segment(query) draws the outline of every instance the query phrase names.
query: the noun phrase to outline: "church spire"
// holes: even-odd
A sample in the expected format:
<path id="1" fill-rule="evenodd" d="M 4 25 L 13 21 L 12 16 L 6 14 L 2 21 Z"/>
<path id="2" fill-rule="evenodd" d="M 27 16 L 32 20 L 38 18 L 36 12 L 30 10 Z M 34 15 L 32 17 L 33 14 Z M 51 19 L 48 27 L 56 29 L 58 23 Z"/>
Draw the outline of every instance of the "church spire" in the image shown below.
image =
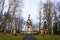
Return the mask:
<path id="1" fill-rule="evenodd" d="M 30 15 L 29 13 L 28 20 L 30 20 Z"/>

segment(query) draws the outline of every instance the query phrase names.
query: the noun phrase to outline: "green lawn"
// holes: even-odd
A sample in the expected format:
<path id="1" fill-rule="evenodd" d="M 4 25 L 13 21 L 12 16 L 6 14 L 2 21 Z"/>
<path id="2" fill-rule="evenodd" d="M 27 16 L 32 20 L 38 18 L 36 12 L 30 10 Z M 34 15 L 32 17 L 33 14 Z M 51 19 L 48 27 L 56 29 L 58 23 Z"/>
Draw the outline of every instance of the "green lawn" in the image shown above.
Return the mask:
<path id="1" fill-rule="evenodd" d="M 3 33 L 0 33 L 0 40 L 24 40 L 22 39 L 26 36 L 25 35 L 17 34 L 17 36 L 11 35 L 13 34 L 8 34 L 4 35 Z M 53 35 L 47 34 L 43 36 L 39 35 L 34 35 L 34 37 L 38 40 L 60 40 L 60 35 Z"/>
<path id="2" fill-rule="evenodd" d="M 39 35 L 34 35 L 34 37 L 38 40 L 60 40 L 60 35 L 53 35 L 47 34 L 43 36 Z"/>
<path id="3" fill-rule="evenodd" d="M 0 40 L 23 40 L 24 36 L 24 35 L 17 34 L 17 36 L 11 35 L 13 34 L 8 34 L 4 35 L 3 33 L 0 33 Z"/>

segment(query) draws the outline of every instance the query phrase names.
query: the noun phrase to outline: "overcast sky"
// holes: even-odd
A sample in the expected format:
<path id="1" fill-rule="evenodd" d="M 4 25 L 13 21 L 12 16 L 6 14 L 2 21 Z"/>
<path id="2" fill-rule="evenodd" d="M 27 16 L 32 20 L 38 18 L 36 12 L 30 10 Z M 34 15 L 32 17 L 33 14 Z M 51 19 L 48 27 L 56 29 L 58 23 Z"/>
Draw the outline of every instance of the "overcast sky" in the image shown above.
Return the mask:
<path id="1" fill-rule="evenodd" d="M 40 1 L 45 2 L 47 0 L 24 0 L 24 4 L 23 13 L 24 20 L 27 20 L 29 13 L 31 15 L 31 19 L 35 22 L 34 23 L 38 22 L 38 19 L 37 18 L 39 14 L 38 13 L 38 5 Z M 57 0 L 55 0 L 55 2 L 59 1 Z M 54 1 L 54 0 L 50 0 L 53 1 Z"/>
<path id="2" fill-rule="evenodd" d="M 39 14 L 38 13 L 38 5 L 40 1 L 45 2 L 47 0 L 23 0 L 24 4 L 23 2 L 24 6 L 23 4 L 24 7 L 22 11 L 23 11 L 22 14 L 23 17 L 25 21 L 27 20 L 29 13 L 31 16 L 31 20 L 35 23 L 37 23 L 39 20 L 37 18 Z M 8 7 L 9 3 L 8 1 L 10 0 L 5 0 L 5 4 L 4 7 L 5 5 L 4 11 L 8 12 L 7 11 L 9 6 Z M 59 0 L 55 0 L 57 2 Z M 52 1 L 53 1 L 53 0 L 52 0 Z"/>
<path id="3" fill-rule="evenodd" d="M 32 20 L 35 22 L 39 20 L 37 20 L 38 14 L 38 6 L 39 0 L 24 0 L 24 4 L 23 13 L 24 20 L 27 20 L 29 13 L 31 17 L 31 21 Z"/>

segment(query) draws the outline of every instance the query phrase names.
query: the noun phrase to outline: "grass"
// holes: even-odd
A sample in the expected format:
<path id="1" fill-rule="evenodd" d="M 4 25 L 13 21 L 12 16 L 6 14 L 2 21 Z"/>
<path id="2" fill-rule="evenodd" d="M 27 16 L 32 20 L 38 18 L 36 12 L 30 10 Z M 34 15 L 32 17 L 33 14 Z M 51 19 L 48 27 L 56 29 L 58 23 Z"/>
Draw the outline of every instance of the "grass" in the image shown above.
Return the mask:
<path id="1" fill-rule="evenodd" d="M 34 37 L 38 40 L 60 40 L 60 35 L 55 35 L 47 34 L 43 36 L 39 35 L 34 35 Z"/>
<path id="2" fill-rule="evenodd" d="M 24 40 L 22 39 L 26 36 L 25 35 L 17 34 L 17 36 L 11 35 L 13 34 L 8 34 L 4 35 L 3 33 L 0 33 L 0 40 Z M 53 35 L 47 34 L 43 36 L 39 35 L 32 35 L 38 40 L 60 40 L 60 35 Z"/>
<path id="3" fill-rule="evenodd" d="M 0 33 L 0 40 L 23 40 L 24 36 L 25 35 L 21 35 L 19 33 L 17 36 L 11 35 L 13 34 L 9 34 L 3 35 L 5 34 Z"/>

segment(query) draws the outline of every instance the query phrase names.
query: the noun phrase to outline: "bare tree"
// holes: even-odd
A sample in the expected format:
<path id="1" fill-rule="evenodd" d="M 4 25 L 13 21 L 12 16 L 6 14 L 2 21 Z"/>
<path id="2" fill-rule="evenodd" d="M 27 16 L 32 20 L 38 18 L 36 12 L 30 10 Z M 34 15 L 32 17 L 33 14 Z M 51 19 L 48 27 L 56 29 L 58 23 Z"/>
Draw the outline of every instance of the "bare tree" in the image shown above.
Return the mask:
<path id="1" fill-rule="evenodd" d="M 0 13 L 3 13 L 4 7 L 4 1 L 6 0 L 1 0 L 2 8 L 1 12 Z"/>
<path id="2" fill-rule="evenodd" d="M 20 15 L 22 11 L 22 5 L 24 5 L 22 4 L 22 0 L 13 0 L 13 2 L 12 3 L 10 3 L 10 6 L 9 6 L 9 13 L 12 13 L 12 15 L 11 15 L 11 22 L 10 22 L 11 25 L 10 25 L 11 26 L 11 31 L 12 31 L 12 22 L 13 22 L 15 16 L 16 17 L 17 16 L 17 19 L 19 17 L 22 16 Z M 16 24 L 16 21 L 15 21 L 16 26 L 15 27 L 18 28 L 16 27 L 18 24 Z M 12 0 L 9 1 L 11 2 Z M 17 13 L 17 14 L 14 13 Z M 16 19 L 16 20 L 18 20 Z M 18 14 L 18 15 L 17 14 Z M 19 27 L 20 27 L 20 26 Z"/>
<path id="3" fill-rule="evenodd" d="M 50 0 L 48 0 L 46 4 L 44 4 L 44 9 L 46 17 L 48 30 L 48 33 L 51 33 L 51 29 L 52 25 L 51 26 L 52 22 L 52 19 L 51 14 L 52 10 L 51 9 L 52 5 Z"/>
<path id="4" fill-rule="evenodd" d="M 57 14 L 59 14 L 59 11 L 60 11 L 60 5 L 59 5 L 60 3 L 59 2 L 58 3 L 55 3 L 55 1 L 54 1 L 54 4 L 58 4 L 54 6 L 54 25 L 53 25 L 54 34 L 57 34 L 57 31 L 58 31 L 59 21 L 58 20 L 59 18 L 57 17 Z M 58 13 L 57 13 L 58 10 Z M 58 16 L 59 16 L 59 15 Z"/>
<path id="5" fill-rule="evenodd" d="M 40 1 L 38 6 L 39 10 L 39 29 L 40 31 L 41 23 L 41 18 L 42 16 L 41 15 L 43 10 L 41 9 L 43 9 L 42 5 L 43 7 L 42 1 Z"/>
<path id="6" fill-rule="evenodd" d="M 4 19 L 3 23 L 2 28 L 5 34 L 6 32 L 6 16 L 4 16 L 4 17 L 3 21 Z M 4 6 L 4 4 L 5 0 L 1 0 L 2 8 L 1 12 L 0 13 L 3 14 Z M 3 16 L 2 15 L 2 17 L 3 17 Z"/>

